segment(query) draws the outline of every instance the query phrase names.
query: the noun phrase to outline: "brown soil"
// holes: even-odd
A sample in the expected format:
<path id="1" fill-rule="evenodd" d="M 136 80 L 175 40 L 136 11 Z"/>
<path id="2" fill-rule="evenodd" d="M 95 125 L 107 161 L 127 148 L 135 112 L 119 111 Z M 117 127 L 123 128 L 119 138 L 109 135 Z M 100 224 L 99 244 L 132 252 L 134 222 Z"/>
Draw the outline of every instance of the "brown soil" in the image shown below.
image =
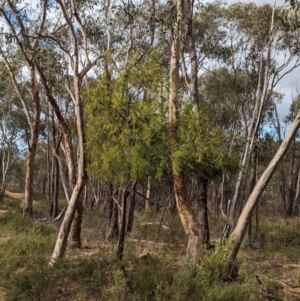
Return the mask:
<path id="1" fill-rule="evenodd" d="M 25 196 L 25 193 L 14 193 L 7 190 L 5 190 L 5 195 L 7 195 L 9 197 L 21 200 L 23 200 Z"/>
<path id="2" fill-rule="evenodd" d="M 25 195 L 25 193 L 17 193 L 11 192 L 7 190 L 5 190 L 5 195 L 12 198 L 17 199 L 22 201 L 21 204 L 21 208 L 23 208 L 24 201 Z M 34 200 L 33 199 L 33 204 L 37 204 L 38 203 Z"/>
<path id="3" fill-rule="evenodd" d="M 0 209 L 0 216 L 5 215 L 3 214 L 7 213 L 8 210 L 4 210 Z"/>

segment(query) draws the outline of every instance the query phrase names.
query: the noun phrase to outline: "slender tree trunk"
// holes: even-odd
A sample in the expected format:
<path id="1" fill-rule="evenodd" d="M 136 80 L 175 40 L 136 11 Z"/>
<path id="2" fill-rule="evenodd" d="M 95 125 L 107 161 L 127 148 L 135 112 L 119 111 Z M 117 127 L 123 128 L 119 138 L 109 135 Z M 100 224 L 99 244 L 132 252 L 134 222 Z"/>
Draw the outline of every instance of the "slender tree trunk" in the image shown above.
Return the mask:
<path id="1" fill-rule="evenodd" d="M 52 179 L 51 166 L 52 168 L 51 162 L 50 149 L 52 149 L 50 146 L 50 130 L 48 130 L 47 141 L 47 197 L 48 203 L 50 210 L 49 212 L 51 217 L 52 208 L 51 210 L 51 206 L 52 199 L 51 195 L 51 187 Z M 50 129 L 50 108 L 48 103 L 48 114 L 46 114 L 47 118 L 47 128 Z"/>
<path id="2" fill-rule="evenodd" d="M 45 176 L 43 177 L 42 186 L 42 194 L 45 195 L 46 193 L 46 188 L 47 180 L 47 176 Z"/>
<path id="3" fill-rule="evenodd" d="M 187 19 L 187 41 L 190 59 L 190 72 L 191 70 L 190 82 L 188 85 L 189 90 L 190 94 L 190 98 L 193 105 L 193 110 L 197 115 L 197 119 L 198 117 L 200 108 L 199 107 L 198 81 L 198 62 L 195 44 L 195 40 L 193 30 L 193 14 L 194 0 L 184 0 L 186 1 Z"/>
<path id="4" fill-rule="evenodd" d="M 208 179 L 202 176 L 199 179 L 199 185 L 200 193 L 198 201 L 199 209 L 199 213 L 200 233 L 200 237 L 201 245 L 204 246 L 209 247 L 210 245 L 210 237 L 208 221 L 208 217 L 207 198 L 207 191 Z"/>
<path id="5" fill-rule="evenodd" d="M 5 193 L 5 186 L 3 190 L 3 188 L 0 189 L 0 203 L 3 203 L 3 201 Z"/>
<path id="6" fill-rule="evenodd" d="M 79 199 L 75 214 L 72 224 L 69 239 L 69 241 L 72 248 L 81 248 L 81 229 L 82 219 L 84 208 L 83 204 L 82 195 L 81 195 Z"/>
<path id="7" fill-rule="evenodd" d="M 224 202 L 226 205 L 226 209 L 227 207 L 228 199 L 226 203 L 225 200 L 225 191 L 227 187 L 226 173 L 223 173 L 222 177 L 222 181 L 220 189 L 220 205 L 219 203 L 220 211 L 222 216 L 226 221 L 227 217 L 226 212 L 224 210 Z"/>
<path id="8" fill-rule="evenodd" d="M 275 5 L 273 7 L 271 22 L 270 27 L 270 34 L 267 49 L 266 65 L 265 66 L 262 92 L 261 89 L 261 84 L 262 62 L 263 62 L 262 58 L 263 54 L 261 52 L 260 68 L 259 77 L 256 96 L 256 103 L 254 108 L 252 121 L 245 149 L 244 155 L 239 174 L 233 199 L 230 205 L 228 216 L 228 222 L 226 226 L 228 234 L 229 234 L 228 230 L 231 231 L 234 224 L 234 216 L 235 208 L 241 192 L 245 186 L 248 169 L 251 158 L 251 154 L 253 150 L 254 140 L 257 135 L 261 121 L 263 106 L 268 96 L 268 90 L 270 79 L 271 58 L 272 46 L 274 39 L 274 33 L 273 31 L 274 27 Z"/>
<path id="9" fill-rule="evenodd" d="M 212 183 L 211 187 L 212 191 L 211 203 L 214 211 L 213 218 L 213 220 L 217 219 L 218 221 L 219 217 L 219 212 L 220 194 L 220 189 L 217 188 L 221 186 L 221 183 L 217 180 L 216 180 Z"/>
<path id="10" fill-rule="evenodd" d="M 294 198 L 293 207 L 293 216 L 298 215 L 299 211 L 299 206 L 298 202 L 299 204 L 300 187 L 300 166 L 298 166 L 298 170 L 297 181 L 296 189 Z"/>
<path id="11" fill-rule="evenodd" d="M 145 211 L 149 211 L 150 207 L 151 191 L 151 178 L 152 177 L 148 176 L 147 183 L 146 197 L 145 204 Z"/>
<path id="12" fill-rule="evenodd" d="M 119 236 L 117 251 L 117 259 L 123 260 L 122 259 L 123 255 L 125 238 L 126 220 L 126 212 L 127 198 L 129 194 L 129 193 L 126 188 L 124 192 L 122 190 L 122 197 L 121 216 L 121 224 Z"/>
<path id="13" fill-rule="evenodd" d="M 63 188 L 65 195 L 65 197 L 67 201 L 68 204 L 69 202 L 71 193 L 70 192 L 70 185 L 68 185 L 68 182 L 66 178 L 64 169 L 63 164 L 61 161 L 61 159 L 58 152 L 56 154 L 54 151 L 54 154 L 58 163 L 59 168 L 59 172 L 60 178 Z"/>
<path id="14" fill-rule="evenodd" d="M 49 200 L 49 214 L 51 218 L 53 214 L 53 209 L 54 205 L 53 204 L 54 196 L 53 191 L 54 193 L 54 177 L 55 171 L 54 154 L 52 157 L 51 171 L 51 175 L 50 177 L 51 181 L 50 183 Z"/>
<path id="15" fill-rule="evenodd" d="M 53 152 L 52 159 L 51 178 L 50 176 L 51 181 L 50 206 L 50 215 L 53 219 L 57 217 L 58 213 L 58 205 L 59 183 L 59 168 L 58 161 L 56 157 L 57 152 L 58 154 L 59 142 L 57 138 L 57 131 L 53 113 L 53 111 L 51 115 L 52 123 L 52 134 Z"/>
<path id="16" fill-rule="evenodd" d="M 106 240 L 110 240 L 119 236 L 119 232 L 118 221 L 119 215 L 118 217 L 119 212 L 118 203 L 121 199 L 121 195 L 122 191 L 119 189 L 114 193 L 112 184 L 110 184 L 109 187 L 109 193 L 107 207 L 106 209 L 107 211 L 108 226 L 107 229 Z M 114 201 L 114 195 L 117 195 L 117 202 L 115 199 Z"/>
<path id="17" fill-rule="evenodd" d="M 294 207 L 294 203 L 296 194 L 297 186 L 298 179 L 299 169 L 300 166 L 298 165 L 294 172 L 292 176 L 291 183 L 288 200 L 287 211 L 287 215 L 290 217 L 292 217 L 294 212 L 293 211 Z"/>
<path id="18" fill-rule="evenodd" d="M 52 203 L 52 216 L 53 220 L 56 216 L 57 217 L 59 211 L 58 204 L 59 186 L 59 170 L 58 161 L 55 156 L 53 156 L 54 166 L 53 190 Z"/>
<path id="19" fill-rule="evenodd" d="M 7 175 L 9 168 L 11 165 L 12 164 L 11 153 L 12 152 L 10 147 L 8 145 L 7 148 L 3 147 L 1 152 L 0 150 L 1 155 L 0 160 L 2 164 L 2 173 L 1 171 L 2 176 L 0 190 L 0 203 L 2 203 L 4 198 L 6 186 L 7 184 Z"/>
<path id="20" fill-rule="evenodd" d="M 255 186 L 257 175 L 257 152 L 255 149 L 252 153 L 251 158 L 251 167 L 250 174 L 249 183 L 247 191 L 247 200 Z M 246 233 L 245 243 L 245 247 L 252 248 L 252 218 L 251 216 L 249 222 L 248 226 L 248 230 Z M 259 204 L 255 205 L 258 206 L 258 205 Z"/>
<path id="21" fill-rule="evenodd" d="M 227 259 L 226 264 L 227 268 L 230 268 L 237 255 L 245 235 L 246 230 L 253 211 L 260 197 L 263 192 L 276 169 L 279 163 L 280 163 L 288 149 L 292 141 L 294 136 L 300 125 L 300 114 L 298 114 L 292 124 L 285 138 L 271 161 L 259 179 L 254 188 L 244 207 L 242 212 L 238 220 L 235 228 L 231 236 L 233 242 L 230 248 Z"/>
<path id="22" fill-rule="evenodd" d="M 75 164 L 73 152 L 72 136 L 71 131 L 69 127 L 67 122 L 63 116 L 57 103 L 53 95 L 47 79 L 43 70 L 36 61 L 36 66 L 39 73 L 44 90 L 48 100 L 51 105 L 53 110 L 55 114 L 61 129 L 64 137 L 64 152 L 66 161 L 68 176 L 68 182 L 70 187 L 70 191 L 72 191 L 75 185 L 76 181 L 75 168 Z M 80 87 L 77 87 L 77 91 L 78 89 Z M 79 100 L 76 101 L 79 102 Z M 78 108 L 78 103 L 77 106 Z"/>
<path id="23" fill-rule="evenodd" d="M 84 119 L 83 112 L 83 104 L 80 98 L 80 87 L 81 85 L 80 80 L 77 75 L 74 79 L 74 84 L 75 94 L 77 101 L 77 106 L 75 106 L 76 111 L 77 127 L 79 146 L 80 152 L 79 150 L 80 157 L 79 155 L 78 166 L 79 166 L 78 177 L 83 176 L 85 180 L 83 185 L 85 186 L 87 178 L 86 169 L 86 160 L 84 147 L 85 143 Z M 72 247 L 76 247 L 81 248 L 81 229 L 83 213 L 84 209 L 83 202 L 83 198 L 79 198 L 74 220 L 72 224 L 71 231 L 71 237 L 70 239 Z"/>
<path id="24" fill-rule="evenodd" d="M 76 76 L 74 79 L 74 86 L 76 98 L 75 108 L 76 116 L 76 120 L 78 139 L 78 161 L 77 182 L 73 190 L 71 198 L 62 223 L 60 229 L 59 233 L 54 250 L 49 265 L 51 266 L 55 263 L 57 259 L 62 257 L 64 254 L 66 249 L 69 233 L 72 225 L 72 232 L 73 235 L 71 241 L 76 243 L 77 247 L 81 245 L 80 238 L 83 207 L 81 202 L 80 195 L 86 183 L 87 176 L 86 171 L 86 161 L 84 149 L 85 139 L 84 127 L 83 112 L 83 107 L 82 102 L 80 98 L 80 89 L 79 91 L 80 84 Z M 77 207 L 78 207 L 76 218 L 74 221 L 75 214 Z M 73 225 L 72 224 L 74 219 Z"/>
<path id="25" fill-rule="evenodd" d="M 30 125 L 31 129 L 31 134 L 28 151 L 26 176 L 25 189 L 24 205 L 23 212 L 23 216 L 33 217 L 33 210 L 32 206 L 33 202 L 33 186 L 34 164 L 34 160 L 36 152 L 39 134 L 40 120 L 40 111 L 41 113 L 39 94 L 38 90 L 36 86 L 36 79 L 35 70 L 34 66 L 29 66 L 30 74 L 30 89 L 33 101 L 34 101 L 34 115 L 33 120 Z"/>
<path id="26" fill-rule="evenodd" d="M 126 231 L 126 233 L 130 233 L 132 229 L 134 217 L 135 201 L 136 192 L 135 194 L 136 185 L 137 181 L 135 180 L 133 184 L 132 191 L 132 196 L 130 200 L 130 204 L 128 216 L 128 221 Z"/>
<path id="27" fill-rule="evenodd" d="M 109 199 L 108 204 L 109 208 L 108 209 L 108 227 L 107 229 L 106 240 L 110 240 L 114 238 L 118 237 L 119 233 L 118 224 L 118 207 L 117 203 L 113 200 L 112 195 L 111 195 Z"/>
<path id="28" fill-rule="evenodd" d="M 56 241 L 55 247 L 50 261 L 49 264 L 51 266 L 58 260 L 56 259 L 63 257 L 64 254 L 66 249 L 68 237 L 78 204 L 80 200 L 80 195 L 85 183 L 85 179 L 80 177 L 74 189 L 68 206 L 62 223 L 59 232 L 58 237 Z"/>
<path id="29" fill-rule="evenodd" d="M 114 202 L 113 197 L 113 191 L 112 184 L 110 184 L 109 190 L 109 194 L 108 199 L 106 205 L 104 209 L 106 211 L 106 215 L 108 223 L 107 227 L 106 240 L 110 240 L 113 236 L 114 231 L 112 230 L 111 229 L 111 223 L 113 212 L 113 206 Z"/>
<path id="30" fill-rule="evenodd" d="M 33 202 L 33 185 L 34 165 L 34 159 L 36 151 L 38 138 L 37 135 L 32 133 L 32 137 L 30 143 L 27 160 L 26 169 L 25 190 L 24 205 L 23 212 L 23 216 L 26 216 L 33 217 L 33 210 L 32 206 Z"/>
<path id="31" fill-rule="evenodd" d="M 88 196 L 88 189 L 87 184 L 84 188 L 83 197 L 82 201 L 84 209 L 85 207 L 86 209 L 86 204 Z"/>

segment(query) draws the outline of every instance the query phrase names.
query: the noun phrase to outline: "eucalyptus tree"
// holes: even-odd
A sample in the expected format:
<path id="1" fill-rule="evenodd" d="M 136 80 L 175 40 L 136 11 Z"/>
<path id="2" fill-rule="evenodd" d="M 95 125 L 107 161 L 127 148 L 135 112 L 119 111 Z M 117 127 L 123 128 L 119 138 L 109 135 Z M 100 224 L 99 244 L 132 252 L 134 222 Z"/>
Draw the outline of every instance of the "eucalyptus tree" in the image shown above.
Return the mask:
<path id="1" fill-rule="evenodd" d="M 83 208 L 79 198 L 86 181 L 86 175 L 85 166 L 83 105 L 80 97 L 83 81 L 87 74 L 108 51 L 110 46 L 109 13 L 112 9 L 110 1 L 103 1 L 99 6 L 95 3 L 58 0 L 54 2 L 43 0 L 40 5 L 28 9 L 26 3 L 22 1 L 17 3 L 10 1 L 3 1 L 1 8 L 1 13 L 8 27 L 6 36 L 16 41 L 16 48 L 28 65 L 31 82 L 32 93 L 36 106 L 36 117 L 40 114 L 39 93 L 37 86 L 37 73 L 45 94 L 55 113 L 63 133 L 65 142 L 65 152 L 68 166 L 69 178 L 72 194 L 60 231 L 51 261 L 53 263 L 58 257 L 62 256 L 66 248 L 67 238 L 74 218 L 72 240 L 80 246 L 81 217 Z M 70 128 L 62 114 L 53 89 L 53 73 L 66 82 L 65 89 L 72 100 L 75 114 L 75 122 L 78 156 L 75 165 L 75 157 Z M 106 38 L 106 47 L 99 49 L 99 45 L 93 41 L 93 32 L 95 37 L 101 41 Z M 7 57 L 3 56 L 13 79 L 15 76 Z M 2 48 L 2 54 L 10 49 Z M 74 220 L 75 210 L 77 209 L 77 214 Z M 32 139 L 37 136 L 32 134 Z M 61 58 L 67 57 L 67 61 Z M 21 99 L 21 93 L 17 93 Z M 77 164 L 77 172 L 74 171 Z M 15 86 L 18 86 L 15 79 Z M 32 145 L 29 151 L 32 152 Z"/>
<path id="2" fill-rule="evenodd" d="M 195 6 L 195 1 L 191 0 L 185 1 L 185 15 L 184 19 L 185 25 L 185 29 L 182 34 L 182 54 L 181 52 L 183 72 L 190 100 L 193 105 L 196 120 L 200 121 L 200 112 L 204 112 L 201 94 L 199 97 L 198 76 L 201 67 L 203 67 L 208 57 L 212 57 L 216 53 L 216 49 L 220 48 L 222 43 L 222 35 L 225 36 L 219 28 L 218 20 L 219 22 L 221 16 L 217 16 L 217 12 L 221 12 L 219 5 L 215 3 L 202 6 L 196 10 L 194 14 Z M 208 217 L 207 198 L 208 186 L 209 180 L 205 171 L 203 170 L 199 171 L 198 170 L 197 181 L 199 188 L 198 205 L 200 228 L 199 228 L 202 246 L 209 246 L 209 236 Z M 187 58 L 186 51 L 188 54 L 188 61 Z M 198 127 L 201 127 L 200 122 Z"/>
<path id="3" fill-rule="evenodd" d="M 275 88 L 278 83 L 284 76 L 292 71 L 299 66 L 299 62 L 296 49 L 299 44 L 299 35 L 295 33 L 291 34 L 281 22 L 279 9 L 265 5 L 258 7 L 253 4 L 234 4 L 229 7 L 228 27 L 230 30 L 230 36 L 229 40 L 232 53 L 230 67 L 237 74 L 242 68 L 256 75 L 256 89 L 252 93 L 253 105 L 245 124 L 246 138 L 244 150 L 241 160 L 240 170 L 236 184 L 236 189 L 229 209 L 227 229 L 228 233 L 232 230 L 234 213 L 237 202 L 242 203 L 241 191 L 245 188 L 246 181 L 245 181 L 253 148 L 254 142 L 262 122 L 263 111 Z M 241 56 L 245 60 L 237 60 L 233 58 Z M 279 55 L 283 57 L 283 60 L 278 60 Z M 257 19 L 257 15 L 262 16 Z"/>
<path id="4" fill-rule="evenodd" d="M 179 111 L 179 77 L 180 53 L 183 37 L 183 33 L 185 18 L 185 8 L 184 1 L 174 0 L 173 3 L 173 10 L 171 44 L 170 70 L 169 79 L 169 126 L 168 124 L 171 148 L 172 162 L 172 168 L 174 187 L 174 193 L 180 218 L 185 232 L 188 238 L 187 254 L 192 260 L 197 261 L 203 257 L 204 253 L 199 230 L 200 226 L 199 222 L 193 212 L 187 196 L 186 184 L 184 176 L 184 171 L 182 166 L 177 164 L 174 155 L 179 150 L 179 122 L 180 118 Z"/>
<path id="5" fill-rule="evenodd" d="M 51 265 L 60 257 L 64 254 L 66 247 L 68 235 L 73 221 L 72 231 L 73 233 L 72 238 L 80 246 L 80 240 L 81 224 L 83 207 L 80 195 L 87 180 L 86 171 L 85 144 L 85 130 L 83 114 L 83 103 L 81 98 L 81 94 L 83 81 L 86 75 L 109 50 L 110 46 L 109 15 L 111 8 L 110 1 L 101 3 L 100 8 L 93 3 L 85 2 L 80 4 L 75 1 L 65 2 L 61 0 L 57 0 L 58 18 L 63 20 L 63 31 L 58 34 L 63 38 L 62 41 L 56 39 L 57 30 L 51 34 L 51 38 L 56 44 L 65 54 L 71 62 L 70 66 L 72 71 L 72 89 L 67 88 L 74 106 L 76 125 L 77 149 L 78 156 L 77 161 L 77 168 L 76 183 L 74 183 L 72 194 L 62 223 L 51 260 Z M 107 41 L 107 47 L 103 50 L 93 43 L 93 36 L 89 35 L 92 30 L 96 30 L 99 38 L 99 32 L 106 35 Z M 49 101 L 53 106 L 54 102 L 53 95 L 49 94 L 51 90 L 45 77 L 42 68 L 38 68 L 42 83 Z M 82 56 L 84 61 L 81 63 Z M 54 110 L 56 114 L 55 106 Z"/>
<path id="6" fill-rule="evenodd" d="M 34 57 L 39 45 L 37 41 L 28 37 L 33 30 L 36 30 L 37 35 L 40 34 L 45 23 L 46 13 L 46 5 L 42 5 L 40 17 L 41 21 L 41 26 L 36 28 L 35 23 L 32 17 L 33 12 L 29 9 L 25 9 L 21 5 L 17 7 L 15 3 L 11 1 L 2 1 L 0 7 L 0 16 L 3 23 L 1 38 L 1 43 L 0 52 L 1 58 L 6 67 L 16 94 L 24 110 L 30 130 L 30 137 L 28 145 L 27 170 L 26 174 L 25 195 L 23 215 L 32 217 L 33 213 L 32 207 L 33 195 L 33 180 L 34 158 L 36 152 L 39 133 L 40 119 L 40 95 L 38 89 L 38 83 L 36 72 L 36 67 L 34 63 Z M 22 76 L 20 67 L 25 68 L 28 73 L 27 77 Z M 24 81 L 27 81 L 29 88 L 24 87 Z M 17 55 L 21 55 L 21 60 L 17 60 Z"/>
<path id="7" fill-rule="evenodd" d="M 300 166 L 299 157 L 298 144 L 299 134 L 293 138 L 292 144 L 288 153 L 287 154 L 286 159 L 281 162 L 279 173 L 279 193 L 282 203 L 284 212 L 288 216 L 292 216 L 298 214 L 299 198 L 299 182 L 300 184 L 299 171 Z M 300 104 L 299 95 L 293 99 L 289 109 L 289 113 L 285 119 L 285 126 L 291 124 L 296 116 L 299 112 Z M 279 142 L 283 141 L 282 140 L 282 128 L 276 109 L 275 120 L 276 130 L 278 137 Z"/>
<path id="8" fill-rule="evenodd" d="M 207 108 L 202 95 L 196 95 L 199 91 L 198 84 L 198 79 L 199 66 L 203 66 L 205 60 L 216 55 L 212 45 L 217 46 L 217 37 L 225 34 L 220 30 L 214 35 L 214 28 L 219 28 L 216 21 L 207 31 L 199 26 L 199 33 L 197 37 L 197 27 L 192 28 L 196 32 L 191 31 L 191 16 L 193 8 L 189 2 L 186 8 L 185 2 L 173 1 L 173 14 L 171 26 L 171 47 L 169 99 L 169 111 L 168 115 L 169 121 L 169 136 L 171 147 L 171 154 L 174 189 L 177 206 L 184 230 L 188 238 L 187 254 L 193 261 L 200 261 L 205 253 L 205 245 L 209 247 L 209 238 L 207 200 L 207 187 L 209 178 L 213 178 L 221 171 L 236 161 L 230 153 L 224 152 L 224 137 L 218 128 L 208 127 L 206 112 Z M 187 192 L 186 181 L 187 176 L 197 177 L 200 192 L 198 217 L 194 212 Z M 192 106 L 185 98 L 185 93 L 180 93 L 179 69 L 180 63 L 180 53 L 183 48 L 183 68 L 186 84 L 189 89 Z M 199 24 L 204 23 L 209 19 L 204 12 L 198 19 Z M 210 17 L 214 20 L 215 7 L 208 5 L 207 10 L 211 12 Z M 194 47 L 199 47 L 201 56 L 195 59 Z M 187 63 L 185 52 L 189 52 L 190 60 L 199 62 Z M 194 27 L 197 21 L 198 14 L 195 15 Z M 186 36 L 188 41 L 188 46 L 184 44 Z M 192 68 L 188 72 L 188 66 Z M 213 39 L 216 39 L 214 44 Z"/>
<path id="9" fill-rule="evenodd" d="M 0 89 L 0 116 L 1 114 L 0 123 L 0 178 L 1 176 L 0 185 L 0 202 L 2 202 L 4 196 L 7 180 L 8 173 L 11 166 L 14 160 L 14 156 L 18 153 L 14 150 L 17 150 L 16 143 L 20 136 L 22 130 L 20 126 L 20 122 L 15 118 L 15 109 L 16 107 L 13 102 L 14 98 L 13 88 L 10 84 L 5 67 L 1 64 L 1 69 L 0 78 L 1 82 Z"/>
<path id="10" fill-rule="evenodd" d="M 5 90 L 8 89 L 3 87 L 0 98 L 0 166 L 0 201 L 2 203 L 7 183 L 10 170 L 14 161 L 18 159 L 20 152 L 17 143 L 21 141 L 24 130 L 24 118 L 22 118 L 19 108 L 15 105 L 11 99 L 9 100 L 10 97 L 6 95 Z"/>
<path id="11" fill-rule="evenodd" d="M 228 253 L 226 259 L 225 269 L 225 273 L 232 273 L 232 265 L 237 255 L 245 235 L 251 216 L 256 205 L 260 197 L 267 185 L 276 169 L 284 157 L 300 125 L 300 114 L 297 114 L 293 121 L 287 134 L 274 156 L 267 167 L 262 174 L 257 182 L 242 211 L 239 217 L 236 225 L 230 237 Z"/>

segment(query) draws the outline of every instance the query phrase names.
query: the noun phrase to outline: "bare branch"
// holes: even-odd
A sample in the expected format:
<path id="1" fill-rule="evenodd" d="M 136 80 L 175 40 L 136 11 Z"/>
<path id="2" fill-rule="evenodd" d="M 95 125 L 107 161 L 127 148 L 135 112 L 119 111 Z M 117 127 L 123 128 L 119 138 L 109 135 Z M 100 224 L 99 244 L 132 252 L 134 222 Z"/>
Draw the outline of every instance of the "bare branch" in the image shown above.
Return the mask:
<path id="1" fill-rule="evenodd" d="M 43 31 L 46 19 L 47 7 L 47 0 L 43 0 L 42 3 L 43 3 L 42 6 L 41 11 L 42 9 L 42 15 L 41 22 L 38 29 L 36 33 L 38 37 L 42 32 Z M 35 50 L 38 46 L 39 39 L 37 38 L 34 40 L 33 47 L 31 47 Z"/>
<path id="2" fill-rule="evenodd" d="M 13 85 L 18 97 L 21 102 L 28 122 L 28 124 L 31 124 L 32 122 L 31 120 L 28 106 L 19 88 L 19 86 L 16 80 L 16 78 L 13 69 L 7 59 L 3 52 L 2 48 L 0 46 L 0 51 L 1 57 L 2 57 L 9 74 Z"/>

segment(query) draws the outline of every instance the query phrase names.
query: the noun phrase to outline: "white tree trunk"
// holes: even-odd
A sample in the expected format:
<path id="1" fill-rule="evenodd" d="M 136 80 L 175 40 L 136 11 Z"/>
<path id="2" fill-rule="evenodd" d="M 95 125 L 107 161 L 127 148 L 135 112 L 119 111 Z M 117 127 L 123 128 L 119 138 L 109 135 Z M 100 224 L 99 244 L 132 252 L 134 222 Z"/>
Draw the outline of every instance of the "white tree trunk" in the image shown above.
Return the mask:
<path id="1" fill-rule="evenodd" d="M 236 185 L 235 192 L 227 215 L 228 219 L 227 230 L 229 235 L 231 231 L 234 223 L 234 214 L 237 202 L 240 196 L 240 192 L 245 188 L 245 178 L 247 175 L 255 138 L 257 137 L 257 135 L 261 121 L 263 109 L 263 106 L 267 98 L 267 93 L 269 85 L 270 79 L 271 55 L 274 38 L 274 25 L 275 5 L 273 6 L 272 17 L 270 27 L 270 35 L 268 44 L 266 62 L 263 81 L 263 88 L 261 92 L 261 88 L 263 59 L 263 54 L 261 52 L 259 77 L 257 86 L 255 107 L 253 113 L 252 120 L 245 148 L 238 178 Z"/>
<path id="2" fill-rule="evenodd" d="M 248 223 L 254 209 L 260 197 L 263 192 L 276 169 L 279 163 L 280 163 L 288 149 L 292 141 L 294 136 L 300 125 L 300 114 L 298 114 L 294 120 L 285 138 L 271 161 L 268 166 L 265 170 L 256 184 L 252 192 L 245 205 L 234 229 L 231 236 L 233 243 L 228 255 L 227 262 L 228 264 L 232 263 L 235 259 L 238 253 L 241 244 L 245 235 Z"/>
<path id="3" fill-rule="evenodd" d="M 150 207 L 151 190 L 151 176 L 148 176 L 147 183 L 146 199 L 145 202 L 145 210 L 148 211 L 149 211 Z"/>
<path id="4" fill-rule="evenodd" d="M 49 263 L 49 266 L 53 266 L 57 259 L 63 257 L 64 254 L 66 249 L 68 238 L 69 233 L 71 228 L 72 222 L 74 218 L 76 209 L 79 201 L 80 201 L 80 195 L 83 188 L 85 184 L 85 179 L 84 179 L 80 177 L 74 189 L 69 203 L 62 223 L 60 229 L 53 253 Z"/>

